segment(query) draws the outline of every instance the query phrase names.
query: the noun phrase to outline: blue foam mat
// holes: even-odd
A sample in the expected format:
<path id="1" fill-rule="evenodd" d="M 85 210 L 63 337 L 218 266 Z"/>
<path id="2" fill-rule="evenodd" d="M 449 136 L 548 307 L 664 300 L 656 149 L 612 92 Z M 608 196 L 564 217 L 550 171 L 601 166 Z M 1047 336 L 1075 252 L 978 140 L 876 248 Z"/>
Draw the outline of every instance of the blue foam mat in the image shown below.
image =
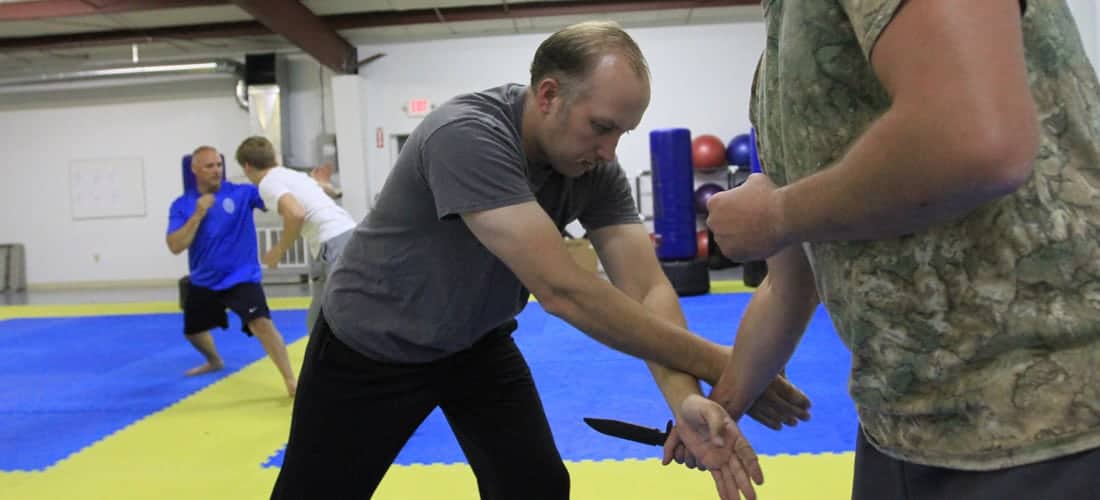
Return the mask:
<path id="1" fill-rule="evenodd" d="M 217 373 L 193 377 L 183 376 L 185 369 L 201 364 L 202 358 L 182 336 L 182 314 L 170 314 L 105 316 L 73 318 L 11 319 L 0 323 L 0 471 L 41 470 L 148 415 L 156 412 L 266 356 L 259 342 L 240 333 L 240 322 L 232 313 L 228 331 L 214 330 L 215 341 L 227 368 Z M 305 334 L 305 311 L 274 311 L 271 316 L 289 344 Z"/>
<path id="2" fill-rule="evenodd" d="M 612 350 L 595 342 L 563 321 L 546 313 L 537 303 L 530 303 L 519 318 L 520 326 L 514 336 L 528 361 L 541 395 L 559 449 L 564 459 L 573 461 L 634 458 L 645 459 L 660 456 L 660 448 L 603 436 L 590 429 L 581 419 L 587 416 L 626 420 L 652 427 L 663 427 L 670 413 L 644 362 Z M 839 340 L 826 313 L 820 308 L 812 321 L 799 349 L 787 368 L 788 376 L 813 400 L 812 421 L 779 432 L 768 429 L 745 417 L 740 425 L 758 453 L 769 455 L 852 451 L 857 423 L 855 412 L 846 391 L 850 362 L 847 350 Z M 690 328 L 703 336 L 730 345 L 738 321 L 748 301 L 749 294 L 717 294 L 681 299 Z M 466 462 L 464 457 L 440 410 L 435 410 L 419 428 L 396 459 L 397 464 Z M 263 465 L 267 467 L 281 466 L 284 449 L 278 449 Z"/>

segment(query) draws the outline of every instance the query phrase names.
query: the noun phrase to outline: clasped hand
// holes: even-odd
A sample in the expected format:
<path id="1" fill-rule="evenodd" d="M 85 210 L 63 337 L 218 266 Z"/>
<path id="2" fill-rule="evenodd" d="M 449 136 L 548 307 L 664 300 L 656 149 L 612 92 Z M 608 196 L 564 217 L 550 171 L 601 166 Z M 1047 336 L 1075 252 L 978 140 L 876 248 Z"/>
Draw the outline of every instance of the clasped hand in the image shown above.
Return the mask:
<path id="1" fill-rule="evenodd" d="M 735 262 L 746 262 L 763 260 L 774 255 L 793 242 L 793 235 L 788 233 L 783 216 L 781 202 L 776 185 L 765 174 L 751 174 L 741 186 L 712 195 L 707 204 L 708 214 L 707 224 L 723 254 Z"/>

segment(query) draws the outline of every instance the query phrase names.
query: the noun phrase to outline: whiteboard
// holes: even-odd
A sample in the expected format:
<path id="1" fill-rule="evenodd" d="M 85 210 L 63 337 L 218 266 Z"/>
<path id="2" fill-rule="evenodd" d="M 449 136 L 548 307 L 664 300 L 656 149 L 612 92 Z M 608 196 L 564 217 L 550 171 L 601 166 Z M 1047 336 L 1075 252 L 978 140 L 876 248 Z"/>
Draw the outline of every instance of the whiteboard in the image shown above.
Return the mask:
<path id="1" fill-rule="evenodd" d="M 74 160 L 70 162 L 71 211 L 73 220 L 118 217 L 144 217 L 146 212 L 143 160 L 139 158 L 114 158 L 110 159 Z"/>

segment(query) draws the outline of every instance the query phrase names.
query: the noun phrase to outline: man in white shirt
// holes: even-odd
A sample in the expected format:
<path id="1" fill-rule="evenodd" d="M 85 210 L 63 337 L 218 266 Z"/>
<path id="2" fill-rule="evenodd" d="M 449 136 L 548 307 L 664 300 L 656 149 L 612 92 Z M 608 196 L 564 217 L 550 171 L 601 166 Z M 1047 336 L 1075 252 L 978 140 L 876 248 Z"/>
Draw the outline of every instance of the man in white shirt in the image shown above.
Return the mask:
<path id="1" fill-rule="evenodd" d="M 277 243 L 261 257 L 261 262 L 271 268 L 276 268 L 282 256 L 300 236 L 304 237 L 311 255 L 321 266 L 307 318 L 307 328 L 312 328 L 320 308 L 320 298 L 330 267 L 340 255 L 356 224 L 354 220 L 347 211 L 335 203 L 316 181 L 307 174 L 278 165 L 273 144 L 266 137 L 254 136 L 243 140 L 236 152 L 236 159 L 251 182 L 257 185 L 265 206 L 276 209 L 283 220 L 283 232 Z"/>

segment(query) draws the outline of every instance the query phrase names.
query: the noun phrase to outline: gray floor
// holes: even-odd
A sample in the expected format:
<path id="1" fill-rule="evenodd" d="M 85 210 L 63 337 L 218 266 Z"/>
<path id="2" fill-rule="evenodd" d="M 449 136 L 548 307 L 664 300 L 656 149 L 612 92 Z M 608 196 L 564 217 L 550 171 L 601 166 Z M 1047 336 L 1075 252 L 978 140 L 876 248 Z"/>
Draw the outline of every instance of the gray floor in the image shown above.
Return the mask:
<path id="1" fill-rule="evenodd" d="M 0 293 L 0 305 L 60 304 L 119 303 L 157 301 L 178 301 L 178 289 L 174 285 L 164 287 L 127 287 L 60 289 L 38 290 Z M 299 284 L 264 284 L 265 293 L 270 297 L 309 296 L 308 286 L 304 283 Z"/>
<path id="2" fill-rule="evenodd" d="M 710 277 L 712 281 L 717 281 L 742 280 L 742 266 L 738 265 L 737 266 L 719 270 L 710 270 Z"/>
<path id="3" fill-rule="evenodd" d="M 67 304 L 116 303 L 158 301 L 173 301 L 178 299 L 178 289 L 172 285 L 161 287 L 130 287 L 55 289 L 0 293 L 0 305 Z M 309 296 L 309 290 L 306 283 L 273 283 L 263 285 L 268 297 L 278 297 Z M 710 271 L 712 281 L 741 279 L 741 266 Z"/>

